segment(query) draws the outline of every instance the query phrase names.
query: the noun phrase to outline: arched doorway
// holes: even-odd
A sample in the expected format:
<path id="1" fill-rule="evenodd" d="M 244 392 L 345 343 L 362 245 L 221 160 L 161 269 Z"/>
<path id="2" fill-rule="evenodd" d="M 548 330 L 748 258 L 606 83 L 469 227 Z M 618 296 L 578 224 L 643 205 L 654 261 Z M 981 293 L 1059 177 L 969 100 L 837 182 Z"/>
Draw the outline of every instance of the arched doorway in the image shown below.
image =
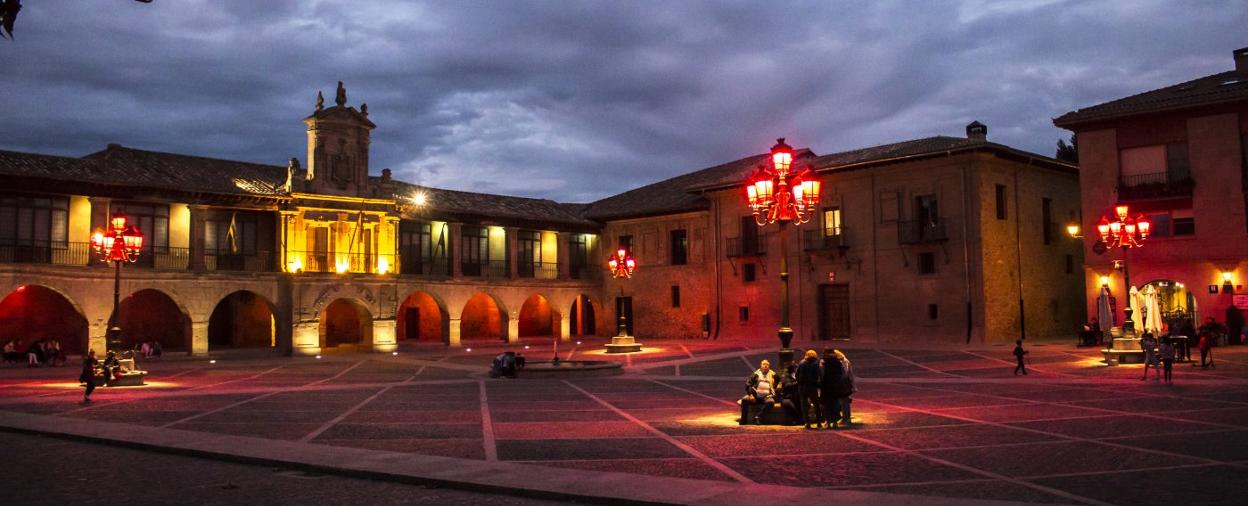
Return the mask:
<path id="1" fill-rule="evenodd" d="M 463 309 L 461 316 L 461 339 L 502 339 L 505 335 L 504 331 L 507 324 L 507 316 L 494 298 L 482 292 L 478 292 L 469 299 Z"/>
<path id="2" fill-rule="evenodd" d="M 1156 308 L 1155 313 L 1160 316 L 1159 321 L 1164 323 L 1175 333 L 1179 333 L 1185 326 L 1190 325 L 1194 328 L 1201 326 L 1195 294 L 1183 283 L 1167 279 L 1157 279 L 1144 284 L 1139 289 L 1140 299 L 1133 301 L 1133 320 L 1138 328 L 1144 330 L 1154 330 L 1154 325 L 1148 321 L 1151 301 L 1155 301 Z"/>
<path id="3" fill-rule="evenodd" d="M 596 329 L 597 323 L 595 315 L 595 308 L 593 303 L 586 295 L 579 295 L 574 300 L 569 310 L 570 330 L 571 335 L 582 336 L 592 336 L 597 334 Z"/>
<path id="4" fill-rule="evenodd" d="M 82 354 L 86 348 L 88 336 L 88 322 L 71 301 L 56 290 L 38 285 L 22 285 L 7 294 L 0 302 L 0 346 L 13 340 L 16 352 L 25 352 L 31 343 L 46 339 L 59 341 L 63 352 L 67 354 Z"/>
<path id="5" fill-rule="evenodd" d="M 237 291 L 225 297 L 219 302 L 210 316 L 208 328 L 209 349 L 230 348 L 270 348 L 276 346 L 276 324 L 272 304 L 263 297 L 251 291 Z"/>
<path id="6" fill-rule="evenodd" d="M 320 338 L 322 347 L 334 348 L 343 345 L 371 345 L 373 337 L 373 323 L 371 314 L 363 304 L 357 301 L 349 299 L 336 299 L 326 306 L 320 316 Z"/>
<path id="7" fill-rule="evenodd" d="M 126 349 L 136 349 L 142 342 L 154 341 L 159 342 L 164 351 L 190 351 L 191 319 L 170 296 L 156 289 L 142 289 L 120 301 L 117 323 L 121 330 L 121 346 Z"/>
<path id="8" fill-rule="evenodd" d="M 518 315 L 518 337 L 532 337 L 536 336 L 547 337 L 555 335 L 559 328 L 559 314 L 553 310 L 551 305 L 546 298 L 538 294 L 534 294 L 524 301 Z"/>
<path id="9" fill-rule="evenodd" d="M 440 302 L 428 293 L 421 291 L 416 291 L 409 294 L 400 305 L 396 315 L 397 337 L 402 340 L 425 342 L 446 342 L 448 319 L 445 310 Z"/>

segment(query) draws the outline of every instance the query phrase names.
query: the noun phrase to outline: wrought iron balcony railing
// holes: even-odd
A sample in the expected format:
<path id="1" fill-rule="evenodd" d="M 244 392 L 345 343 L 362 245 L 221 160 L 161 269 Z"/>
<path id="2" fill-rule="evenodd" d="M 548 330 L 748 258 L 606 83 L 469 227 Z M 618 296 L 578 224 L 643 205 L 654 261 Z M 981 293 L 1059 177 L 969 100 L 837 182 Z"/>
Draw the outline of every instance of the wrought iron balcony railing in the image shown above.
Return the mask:
<path id="1" fill-rule="evenodd" d="M 508 277 L 507 261 L 502 260 L 482 261 L 466 261 L 461 261 L 461 271 L 464 276 L 474 277 L 497 278 L 503 278 Z"/>
<path id="2" fill-rule="evenodd" d="M 451 276 L 449 260 L 443 257 L 423 257 L 415 255 L 401 255 L 401 275 L 410 276 Z"/>
<path id="3" fill-rule="evenodd" d="M 804 250 L 808 251 L 812 251 L 834 249 L 845 249 L 849 247 L 848 230 L 844 227 L 830 229 L 822 228 L 814 230 L 804 231 L 803 235 L 804 243 Z"/>
<path id="4" fill-rule="evenodd" d="M 728 238 L 726 241 L 726 255 L 729 257 L 738 257 L 761 256 L 766 254 L 766 244 L 761 233 L 760 233 L 757 238 L 751 241 L 743 241 L 740 237 L 736 238 Z"/>
<path id="5" fill-rule="evenodd" d="M 930 242 L 938 242 L 948 240 L 945 224 L 943 220 L 934 222 L 924 220 L 922 221 L 897 221 L 898 239 L 899 244 L 916 244 Z"/>
<path id="6" fill-rule="evenodd" d="M 206 270 L 214 271 L 273 272 L 273 252 L 263 251 L 257 251 L 252 254 L 233 253 L 228 251 L 206 251 L 204 255 L 204 264 Z"/>
<path id="7" fill-rule="evenodd" d="M 0 263 L 32 263 L 62 265 L 74 265 L 83 266 L 88 265 L 91 259 L 91 244 L 87 242 L 21 241 L 23 240 L 4 240 L 0 245 Z"/>
<path id="8" fill-rule="evenodd" d="M 520 262 L 517 266 L 518 277 L 524 278 L 547 279 L 556 279 L 558 276 L 558 264 L 550 262 Z"/>
<path id="9" fill-rule="evenodd" d="M 377 274 L 392 273 L 396 264 L 395 255 L 391 254 L 363 253 L 331 253 L 320 251 L 287 251 L 287 270 L 314 273 L 362 273 Z"/>
<path id="10" fill-rule="evenodd" d="M 1188 170 L 1173 170 L 1171 171 L 1123 176 L 1119 178 L 1118 193 L 1120 200 L 1135 200 L 1191 196 L 1194 186 L 1194 182 Z"/>

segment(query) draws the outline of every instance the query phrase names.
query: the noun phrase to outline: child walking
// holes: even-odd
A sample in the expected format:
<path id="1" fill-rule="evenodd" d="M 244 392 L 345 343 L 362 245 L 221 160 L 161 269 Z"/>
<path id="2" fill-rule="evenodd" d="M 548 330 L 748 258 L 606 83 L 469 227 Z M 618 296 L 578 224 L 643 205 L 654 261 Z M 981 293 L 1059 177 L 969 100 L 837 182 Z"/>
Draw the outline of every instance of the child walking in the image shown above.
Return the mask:
<path id="1" fill-rule="evenodd" d="M 1014 371 L 1014 375 L 1018 375 L 1020 372 L 1024 375 L 1028 374 L 1025 364 L 1025 356 L 1030 352 L 1023 349 L 1022 340 L 1020 339 L 1016 341 L 1016 346 L 1013 351 L 1013 353 L 1017 360 L 1017 365 Z"/>

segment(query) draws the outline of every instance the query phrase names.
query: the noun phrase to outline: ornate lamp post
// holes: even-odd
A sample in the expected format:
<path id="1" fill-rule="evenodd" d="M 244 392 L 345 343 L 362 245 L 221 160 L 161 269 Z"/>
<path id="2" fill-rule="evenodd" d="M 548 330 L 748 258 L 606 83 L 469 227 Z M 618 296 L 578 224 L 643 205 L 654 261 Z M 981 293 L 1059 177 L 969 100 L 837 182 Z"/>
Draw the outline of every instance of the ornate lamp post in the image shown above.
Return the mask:
<path id="1" fill-rule="evenodd" d="M 819 200 L 821 184 L 809 167 L 798 169 L 792 166 L 794 154 L 793 149 L 785 143 L 784 138 L 779 138 L 771 150 L 771 169 L 761 165 L 746 182 L 745 190 L 748 204 L 759 226 L 774 223 L 779 223 L 780 259 L 780 278 L 782 282 L 781 319 L 778 335 L 782 346 L 779 355 L 781 366 L 793 360 L 793 351 L 790 347 L 793 334 L 789 318 L 789 305 L 787 223 L 792 222 L 798 225 L 809 222 L 816 212 Z"/>
<path id="2" fill-rule="evenodd" d="M 635 342 L 635 338 L 628 334 L 627 321 L 622 301 L 618 309 L 618 334 L 612 338 L 611 343 L 606 345 L 607 353 L 627 353 L 641 351 L 641 344 Z M 608 267 L 613 277 L 617 279 L 629 279 L 636 269 L 636 261 L 626 247 L 620 247 L 608 260 Z M 621 284 L 621 297 L 624 293 Z"/>
<path id="3" fill-rule="evenodd" d="M 120 276 L 122 263 L 132 263 L 138 260 L 143 244 L 144 236 L 136 226 L 129 224 L 126 216 L 119 211 L 110 218 L 108 230 L 102 231 L 97 230 L 92 237 L 92 249 L 101 262 L 113 262 L 115 269 L 113 304 L 113 310 L 110 316 L 106 336 L 106 349 L 111 350 L 118 348 L 120 343 L 120 329 L 117 325 L 119 306 Z"/>
<path id="4" fill-rule="evenodd" d="M 1124 331 L 1131 332 L 1135 329 L 1132 317 L 1133 310 L 1129 293 L 1131 285 L 1129 276 L 1128 259 L 1128 249 L 1142 247 L 1144 240 L 1148 237 L 1151 227 L 1151 223 L 1142 213 L 1135 218 L 1130 217 L 1128 206 L 1119 204 L 1115 209 L 1116 219 L 1111 221 L 1103 215 L 1097 226 L 1097 231 L 1100 237 L 1101 247 L 1093 250 L 1101 250 L 1117 247 L 1122 248 L 1121 268 L 1124 274 L 1124 289 L 1126 293 L 1126 303 L 1124 311 Z"/>

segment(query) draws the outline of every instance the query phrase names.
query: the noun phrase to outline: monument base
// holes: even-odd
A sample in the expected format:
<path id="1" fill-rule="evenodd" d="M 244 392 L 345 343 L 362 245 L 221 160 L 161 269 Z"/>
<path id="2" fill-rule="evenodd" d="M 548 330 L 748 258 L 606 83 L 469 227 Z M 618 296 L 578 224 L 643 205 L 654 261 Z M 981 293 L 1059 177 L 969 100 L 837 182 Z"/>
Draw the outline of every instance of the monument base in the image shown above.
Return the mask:
<path id="1" fill-rule="evenodd" d="M 615 354 L 620 353 L 627 353 L 640 352 L 642 349 L 642 344 L 635 342 L 634 336 L 628 335 L 613 336 L 610 343 L 605 345 L 607 353 Z"/>

